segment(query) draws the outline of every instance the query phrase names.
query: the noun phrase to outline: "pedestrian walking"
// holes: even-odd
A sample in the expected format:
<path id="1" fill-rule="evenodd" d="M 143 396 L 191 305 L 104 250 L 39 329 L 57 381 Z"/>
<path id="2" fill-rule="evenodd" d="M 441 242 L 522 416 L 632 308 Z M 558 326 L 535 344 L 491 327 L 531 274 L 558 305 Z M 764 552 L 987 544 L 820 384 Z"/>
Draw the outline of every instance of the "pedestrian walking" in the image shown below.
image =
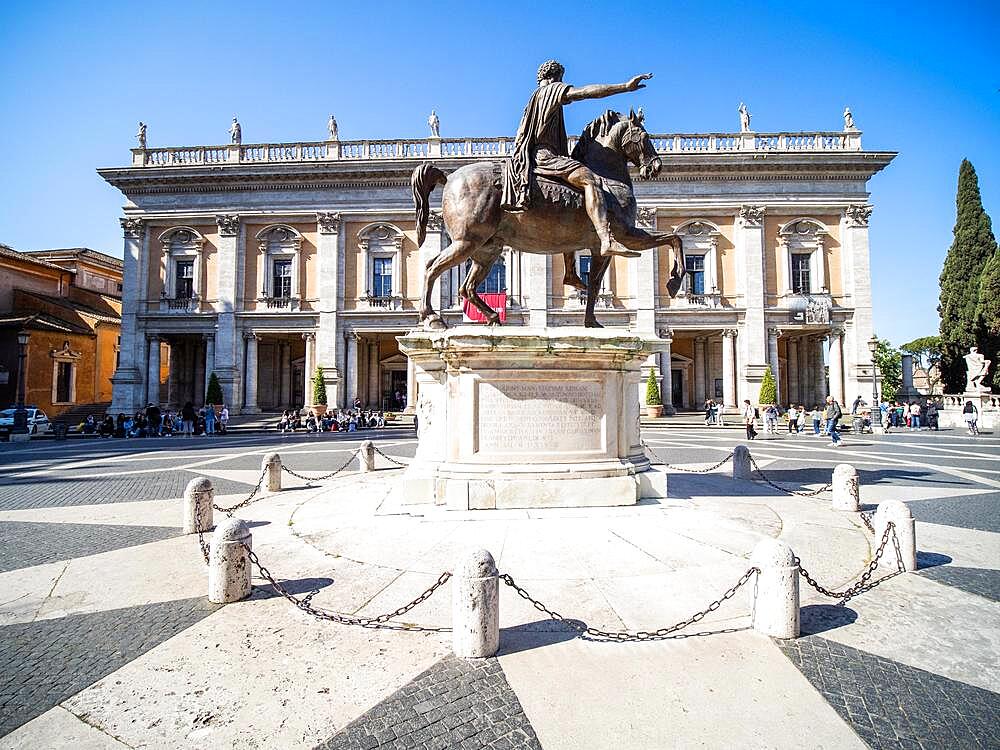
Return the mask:
<path id="1" fill-rule="evenodd" d="M 831 438 L 830 446 L 837 447 L 841 445 L 842 441 L 838 431 L 838 423 L 843 414 L 842 410 L 838 402 L 832 396 L 828 396 L 826 400 L 827 405 L 826 414 L 827 432 Z"/>
<path id="2" fill-rule="evenodd" d="M 213 404 L 207 404 L 204 409 L 205 431 L 205 436 L 213 435 L 215 434 L 216 426 L 216 413 Z"/>
<path id="3" fill-rule="evenodd" d="M 963 418 L 966 423 L 968 431 L 970 435 L 979 435 L 979 431 L 977 426 L 978 416 L 978 410 L 971 400 L 967 400 L 963 408 Z"/>
<path id="4" fill-rule="evenodd" d="M 744 407 L 742 413 L 745 426 L 747 439 L 751 440 L 755 439 L 757 433 L 755 429 L 755 424 L 758 413 L 756 408 L 752 406 L 751 402 L 748 399 L 744 401 Z"/>

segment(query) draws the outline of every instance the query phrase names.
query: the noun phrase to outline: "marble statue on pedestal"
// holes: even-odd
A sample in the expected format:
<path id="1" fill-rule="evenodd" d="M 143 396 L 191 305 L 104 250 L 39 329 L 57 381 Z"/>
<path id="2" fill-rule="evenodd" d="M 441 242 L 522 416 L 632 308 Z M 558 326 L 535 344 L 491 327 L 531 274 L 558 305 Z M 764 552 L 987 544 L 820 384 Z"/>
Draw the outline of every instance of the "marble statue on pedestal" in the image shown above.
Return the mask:
<path id="1" fill-rule="evenodd" d="M 434 138 L 440 138 L 440 120 L 433 109 L 427 121 L 431 131 L 431 136 Z"/>
<path id="2" fill-rule="evenodd" d="M 740 117 L 740 128 L 742 133 L 747 133 L 751 132 L 751 115 L 745 103 L 741 102 L 738 108 L 738 110 Z"/>
<path id="3" fill-rule="evenodd" d="M 236 116 L 234 116 L 229 132 L 231 137 L 231 144 L 240 144 L 242 140 L 241 126 Z"/>
<path id="4" fill-rule="evenodd" d="M 144 122 L 140 121 L 138 124 L 138 131 L 136 135 L 138 142 L 139 148 L 143 150 L 147 149 L 147 143 L 146 139 L 147 127 Z"/>
<path id="5" fill-rule="evenodd" d="M 854 119 L 849 107 L 845 107 L 843 115 L 844 119 L 844 131 L 852 131 L 857 130 L 855 124 Z"/>
<path id="6" fill-rule="evenodd" d="M 965 389 L 966 393 L 989 393 L 989 388 L 981 383 L 987 374 L 991 361 L 986 359 L 979 351 L 977 347 L 971 347 L 969 353 L 964 357 L 967 367 L 967 381 Z"/>
<path id="7" fill-rule="evenodd" d="M 339 140 L 338 125 L 337 121 L 332 113 L 330 114 L 328 122 L 328 126 L 329 140 L 334 141 Z"/>

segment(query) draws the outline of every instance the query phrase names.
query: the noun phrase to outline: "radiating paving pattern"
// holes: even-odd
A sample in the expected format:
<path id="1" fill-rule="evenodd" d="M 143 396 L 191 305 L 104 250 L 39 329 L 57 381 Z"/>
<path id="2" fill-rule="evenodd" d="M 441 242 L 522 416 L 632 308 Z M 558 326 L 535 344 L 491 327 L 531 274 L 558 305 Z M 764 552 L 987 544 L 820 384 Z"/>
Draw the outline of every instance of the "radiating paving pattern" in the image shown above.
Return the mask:
<path id="1" fill-rule="evenodd" d="M 994 601 L 1000 601 L 1000 570 L 972 568 L 947 565 L 919 570 L 918 574 L 930 579 Z"/>
<path id="2" fill-rule="evenodd" d="M 198 474 L 194 471 L 189 471 L 165 468 L 161 471 L 148 473 L 80 479 L 69 476 L 42 476 L 25 479 L 9 479 L 0 484 L 0 510 L 16 510 L 180 498 L 187 483 Z M 212 478 L 217 495 L 247 493 L 253 485 L 228 480 Z"/>
<path id="3" fill-rule="evenodd" d="M 1000 695 L 815 636 L 807 636 L 791 641 L 778 642 L 781 649 L 868 745 L 876 750 L 950 748 L 1000 748 Z"/>
<path id="4" fill-rule="evenodd" d="M 0 521 L 0 573 L 37 565 L 82 557 L 170 538 L 180 534 L 180 529 L 171 527 L 5 521 Z"/>
<path id="5" fill-rule="evenodd" d="M 3 736 L 202 619 L 218 608 L 203 597 L 159 603 L 0 627 L 0 732 Z"/>
<path id="6" fill-rule="evenodd" d="M 442 660 L 360 717 L 330 740 L 318 746 L 318 750 L 372 750 L 376 748 L 435 750 L 479 750 L 483 748 L 514 750 L 540 750 L 541 746 L 516 696 L 509 686 L 497 659 L 467 660 L 449 657 Z"/>

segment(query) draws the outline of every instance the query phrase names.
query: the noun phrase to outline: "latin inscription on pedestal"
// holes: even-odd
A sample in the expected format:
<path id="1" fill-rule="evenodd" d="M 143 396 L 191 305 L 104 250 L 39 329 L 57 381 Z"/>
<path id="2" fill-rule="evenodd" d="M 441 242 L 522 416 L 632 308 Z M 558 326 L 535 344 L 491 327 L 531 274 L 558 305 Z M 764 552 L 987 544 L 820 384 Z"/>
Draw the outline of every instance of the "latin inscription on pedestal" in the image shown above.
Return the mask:
<path id="1" fill-rule="evenodd" d="M 604 449 L 603 432 L 604 403 L 602 385 L 597 382 L 563 381 L 519 381 L 480 382 L 477 426 L 479 451 L 509 453 L 600 451 Z"/>

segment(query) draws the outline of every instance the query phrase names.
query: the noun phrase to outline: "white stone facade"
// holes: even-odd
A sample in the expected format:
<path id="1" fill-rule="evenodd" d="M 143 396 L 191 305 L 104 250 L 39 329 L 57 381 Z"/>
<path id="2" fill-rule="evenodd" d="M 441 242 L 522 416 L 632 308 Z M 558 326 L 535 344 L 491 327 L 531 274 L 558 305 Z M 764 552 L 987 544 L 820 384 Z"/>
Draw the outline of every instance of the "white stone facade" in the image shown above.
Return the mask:
<path id="1" fill-rule="evenodd" d="M 211 372 L 217 375 L 232 414 L 274 411 L 310 402 L 314 369 L 322 366 L 330 404 L 398 408 L 397 392 L 415 404 L 416 381 L 394 339 L 416 325 L 421 267 L 448 242 L 440 217 L 432 215 L 424 245 L 416 247 L 409 177 L 415 166 L 430 158 L 447 172 L 473 161 L 507 159 L 512 138 L 258 144 L 133 150 L 132 166 L 98 171 L 129 200 L 123 220 L 125 269 L 121 352 L 112 410 L 131 411 L 153 400 L 172 407 L 203 402 Z M 895 153 L 862 151 L 860 132 L 845 133 L 656 135 L 651 138 L 664 163 L 661 175 L 650 181 L 634 176 L 640 223 L 681 233 L 689 266 L 678 295 L 668 294 L 668 253 L 647 252 L 637 259 L 615 259 L 598 300 L 598 318 L 606 325 L 659 336 L 672 346 L 646 363 L 660 374 L 666 408 L 698 408 L 709 397 L 734 409 L 744 398 L 755 402 L 767 366 L 778 372 L 779 401 L 814 404 L 830 392 L 843 403 L 871 392 L 872 369 L 866 341 L 872 334 L 867 180 L 891 162 Z M 556 326 L 582 324 L 583 304 L 574 291 L 562 286 L 562 258 L 507 251 L 498 284 L 507 294 L 507 325 Z M 464 320 L 457 292 L 463 271 L 457 268 L 439 280 L 433 298 L 449 325 Z"/>

